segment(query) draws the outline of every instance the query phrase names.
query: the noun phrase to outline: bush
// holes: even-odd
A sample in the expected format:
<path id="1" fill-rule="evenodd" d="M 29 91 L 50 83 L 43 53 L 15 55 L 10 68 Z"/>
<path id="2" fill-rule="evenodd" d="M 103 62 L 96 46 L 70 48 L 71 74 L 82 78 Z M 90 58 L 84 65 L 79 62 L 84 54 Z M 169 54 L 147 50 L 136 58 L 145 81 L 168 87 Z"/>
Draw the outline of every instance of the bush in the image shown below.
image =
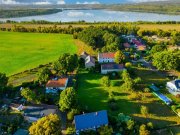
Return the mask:
<path id="1" fill-rule="evenodd" d="M 76 109 L 72 109 L 69 113 L 68 111 L 67 118 L 69 121 L 73 121 L 74 117 L 74 115 L 78 114 L 79 112 L 80 111 Z"/>
<path id="2" fill-rule="evenodd" d="M 131 68 L 132 67 L 132 63 L 128 62 L 126 63 L 125 64 L 126 69 L 127 68 Z"/>
<path id="3" fill-rule="evenodd" d="M 110 80 L 108 76 L 105 76 L 101 78 L 101 84 L 106 87 L 109 87 L 110 85 Z"/>
<path id="4" fill-rule="evenodd" d="M 147 126 L 149 129 L 153 129 L 154 127 L 152 122 L 148 122 L 147 125 Z"/>
<path id="5" fill-rule="evenodd" d="M 147 116 L 149 113 L 149 109 L 145 106 L 141 106 L 141 114 Z"/>
<path id="6" fill-rule="evenodd" d="M 144 91 L 146 93 L 150 92 L 150 89 L 148 88 L 144 88 L 143 92 Z"/>
<path id="7" fill-rule="evenodd" d="M 134 83 L 137 84 L 138 84 L 142 82 L 142 79 L 140 77 L 136 77 L 138 78 L 134 79 Z"/>
<path id="8" fill-rule="evenodd" d="M 116 81 L 112 81 L 111 84 L 111 86 L 120 86 L 120 83 Z"/>
<path id="9" fill-rule="evenodd" d="M 68 127 L 65 132 L 66 135 L 70 135 L 75 134 L 75 128 L 71 127 Z"/>

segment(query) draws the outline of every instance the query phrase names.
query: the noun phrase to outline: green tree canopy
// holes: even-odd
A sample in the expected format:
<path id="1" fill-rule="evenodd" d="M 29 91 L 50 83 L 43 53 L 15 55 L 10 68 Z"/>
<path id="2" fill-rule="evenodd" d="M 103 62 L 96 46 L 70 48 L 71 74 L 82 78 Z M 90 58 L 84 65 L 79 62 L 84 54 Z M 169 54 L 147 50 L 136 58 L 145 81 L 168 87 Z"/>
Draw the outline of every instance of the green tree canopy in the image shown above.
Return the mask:
<path id="1" fill-rule="evenodd" d="M 125 60 L 125 56 L 122 51 L 121 52 L 120 50 L 116 52 L 115 55 L 115 62 L 118 64 L 123 63 Z"/>
<path id="2" fill-rule="evenodd" d="M 58 62 L 57 60 L 54 64 L 54 69 L 58 72 L 62 74 L 67 74 L 69 72 L 73 72 L 78 66 L 78 58 L 76 54 L 73 55 L 66 53 L 62 55 L 61 55 L 58 60 Z"/>
<path id="3" fill-rule="evenodd" d="M 100 135 L 112 135 L 113 131 L 112 127 L 104 126 L 103 126 L 99 128 L 98 131 Z"/>
<path id="4" fill-rule="evenodd" d="M 152 62 L 154 66 L 155 66 L 160 70 L 168 70 L 177 69 L 179 65 L 180 57 L 180 56 L 177 55 L 180 53 L 176 53 L 172 51 L 162 51 L 164 52 L 155 53 L 153 57 L 153 62 Z"/>
<path id="5" fill-rule="evenodd" d="M 41 84 L 46 83 L 49 79 L 49 78 L 52 73 L 51 74 L 50 68 L 49 70 L 46 66 L 45 68 L 41 69 L 38 74 L 38 79 Z"/>
<path id="6" fill-rule="evenodd" d="M 150 52 L 152 56 L 153 55 L 158 52 L 161 52 L 167 50 L 167 47 L 164 45 L 156 45 L 152 47 L 152 48 Z"/>
<path id="7" fill-rule="evenodd" d="M 76 91 L 72 88 L 68 88 L 64 90 L 63 90 L 60 95 L 59 106 L 61 111 L 63 112 L 68 111 L 73 108 L 76 108 L 77 106 L 76 107 L 77 103 L 77 95 Z"/>
<path id="8" fill-rule="evenodd" d="M 108 76 L 104 76 L 101 78 L 101 82 L 103 86 L 108 87 L 110 86 L 110 80 Z"/>
<path id="9" fill-rule="evenodd" d="M 40 119 L 36 122 L 33 123 L 29 129 L 29 134 L 32 135 L 61 135 L 61 122 L 59 117 L 55 114 L 51 114 L 49 115 L 44 117 Z"/>
<path id="10" fill-rule="evenodd" d="M 34 92 L 28 88 L 25 88 L 21 90 L 21 96 L 23 96 L 26 100 L 27 98 L 27 101 L 31 102 L 36 100 L 36 96 L 35 92 Z"/>

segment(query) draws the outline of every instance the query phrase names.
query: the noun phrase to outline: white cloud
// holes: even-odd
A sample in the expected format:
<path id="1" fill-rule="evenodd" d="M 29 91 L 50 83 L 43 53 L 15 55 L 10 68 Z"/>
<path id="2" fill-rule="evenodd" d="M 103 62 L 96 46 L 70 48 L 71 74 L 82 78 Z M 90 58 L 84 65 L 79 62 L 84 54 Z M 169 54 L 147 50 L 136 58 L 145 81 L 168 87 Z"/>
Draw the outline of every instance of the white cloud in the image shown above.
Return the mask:
<path id="1" fill-rule="evenodd" d="M 0 4 L 19 4 L 21 3 L 14 1 L 16 0 L 0 0 Z"/>
<path id="2" fill-rule="evenodd" d="M 74 11 L 74 12 L 71 11 L 67 13 L 67 16 L 72 17 L 90 17 L 95 16 L 91 13 L 87 13 L 81 12 L 76 11 L 78 12 Z"/>
<path id="3" fill-rule="evenodd" d="M 60 0 L 56 3 L 61 5 L 62 4 L 66 4 L 64 0 Z"/>
<path id="4" fill-rule="evenodd" d="M 129 0 L 127 1 L 139 3 L 140 2 L 149 2 L 162 1 L 169 1 L 167 0 Z"/>
<path id="5" fill-rule="evenodd" d="M 86 2 L 81 2 L 77 1 L 76 4 L 100 4 L 100 2 L 96 1 L 89 2 L 85 1 Z"/>
<path id="6" fill-rule="evenodd" d="M 40 2 L 34 2 L 31 4 L 36 5 L 48 5 L 53 3 L 46 1 L 42 1 Z"/>

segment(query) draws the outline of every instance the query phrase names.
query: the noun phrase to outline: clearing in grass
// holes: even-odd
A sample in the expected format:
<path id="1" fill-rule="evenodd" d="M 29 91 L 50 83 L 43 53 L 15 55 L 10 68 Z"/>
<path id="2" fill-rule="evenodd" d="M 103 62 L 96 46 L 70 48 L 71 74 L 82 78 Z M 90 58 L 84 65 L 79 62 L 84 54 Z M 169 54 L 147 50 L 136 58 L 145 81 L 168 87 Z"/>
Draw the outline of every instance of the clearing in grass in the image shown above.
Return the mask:
<path id="1" fill-rule="evenodd" d="M 0 72 L 4 72 L 5 73 L 9 76 L 20 72 L 34 68 L 40 65 L 41 64 L 47 64 L 47 63 L 55 61 L 61 54 L 66 53 L 77 53 L 77 47 L 74 42 L 72 35 L 61 34 L 57 34 L 27 33 L 6 32 L 0 32 L 0 61 L 1 65 L 0 68 Z"/>

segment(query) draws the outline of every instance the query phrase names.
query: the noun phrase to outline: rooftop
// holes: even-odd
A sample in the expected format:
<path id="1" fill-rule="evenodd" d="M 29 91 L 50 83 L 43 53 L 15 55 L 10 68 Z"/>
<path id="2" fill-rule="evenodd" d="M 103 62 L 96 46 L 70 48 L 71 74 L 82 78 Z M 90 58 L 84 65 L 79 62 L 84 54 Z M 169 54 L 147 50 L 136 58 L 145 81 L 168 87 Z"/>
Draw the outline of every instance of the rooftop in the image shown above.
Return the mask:
<path id="1" fill-rule="evenodd" d="M 47 82 L 46 87 L 65 87 L 66 83 L 68 79 L 69 78 L 61 78 L 57 80 L 50 80 Z"/>
<path id="2" fill-rule="evenodd" d="M 102 70 L 115 69 L 123 69 L 124 67 L 124 65 L 122 64 L 109 63 L 107 64 L 102 64 L 101 67 Z"/>
<path id="3" fill-rule="evenodd" d="M 178 88 L 176 89 L 180 89 L 180 79 L 175 80 L 171 81 L 171 83 L 176 84 L 174 85 Z"/>
<path id="4" fill-rule="evenodd" d="M 109 58 L 114 59 L 115 53 L 113 52 L 108 52 L 106 53 L 99 53 L 99 58 Z"/>
<path id="5" fill-rule="evenodd" d="M 95 64 L 95 59 L 91 56 L 90 55 L 86 57 L 86 63 L 91 62 Z"/>
<path id="6" fill-rule="evenodd" d="M 90 113 L 83 114 L 81 115 L 77 115 L 74 117 L 76 130 L 85 130 L 90 128 L 94 128 L 98 126 L 107 125 L 108 123 L 108 119 L 107 112 L 106 110 L 102 110 L 102 111 Z"/>
<path id="7" fill-rule="evenodd" d="M 123 44 L 125 48 L 130 48 L 130 44 L 129 43 L 125 43 Z"/>

